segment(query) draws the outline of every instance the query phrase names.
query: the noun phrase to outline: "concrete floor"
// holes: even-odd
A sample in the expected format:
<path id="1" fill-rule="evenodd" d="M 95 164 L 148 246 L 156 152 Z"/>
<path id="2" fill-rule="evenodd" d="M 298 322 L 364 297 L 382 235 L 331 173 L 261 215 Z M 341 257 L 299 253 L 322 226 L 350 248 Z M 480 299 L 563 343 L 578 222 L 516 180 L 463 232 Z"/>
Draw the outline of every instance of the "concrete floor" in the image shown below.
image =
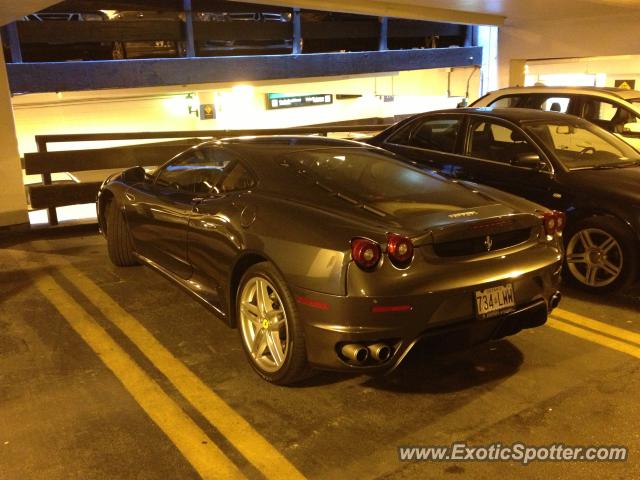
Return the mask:
<path id="1" fill-rule="evenodd" d="M 458 353 L 434 353 L 428 344 L 414 351 L 399 370 L 385 378 L 323 373 L 297 388 L 276 388 L 258 379 L 244 359 L 237 334 L 180 289 L 147 267 L 117 268 L 108 263 L 104 239 L 90 231 L 70 232 L 48 233 L 49 238 L 13 235 L 0 243 L 0 479 L 199 478 L 194 463 L 158 425 L 103 360 L 109 352 L 97 354 L 72 326 L 75 316 L 66 317 L 44 294 L 37 278 L 46 278 L 69 296 L 125 353 L 232 463 L 247 478 L 278 478 L 249 459 L 239 439 L 266 439 L 265 454 L 281 455 L 278 465 L 291 465 L 306 477 L 314 479 L 367 478 L 403 479 L 408 478 L 640 478 L 640 358 L 608 344 L 591 341 L 547 325 L 504 340 Z M 525 467 L 517 463 L 478 462 L 408 463 L 398 462 L 398 445 L 443 445 L 462 440 L 472 445 L 521 441 L 529 444 L 620 445 L 629 447 L 629 460 L 624 463 L 536 463 Z M 234 410 L 216 423 L 197 402 L 193 402 L 176 377 L 143 354 L 145 348 L 113 324 L 113 312 L 101 306 L 110 298 L 126 311 L 120 314 L 140 323 L 170 352 L 172 358 L 200 378 L 206 390 Z M 622 344 L 633 345 L 640 333 L 640 294 L 595 298 L 567 290 L 561 308 L 622 329 Z M 95 298 L 58 268 L 70 264 L 88 277 L 105 297 Z M 236 435 L 234 423 L 223 421 L 236 416 L 247 421 L 249 428 Z M 611 340 L 613 334 L 598 327 L 593 331 Z"/>

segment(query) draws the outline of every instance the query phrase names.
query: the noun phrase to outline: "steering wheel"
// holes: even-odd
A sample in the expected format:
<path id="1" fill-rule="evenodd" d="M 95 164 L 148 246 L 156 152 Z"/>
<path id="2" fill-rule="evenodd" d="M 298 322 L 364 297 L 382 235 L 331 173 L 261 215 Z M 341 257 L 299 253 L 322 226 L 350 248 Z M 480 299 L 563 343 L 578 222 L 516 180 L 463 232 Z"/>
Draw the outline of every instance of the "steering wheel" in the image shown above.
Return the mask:
<path id="1" fill-rule="evenodd" d="M 581 156 L 588 153 L 593 154 L 597 153 L 595 148 L 590 146 L 590 147 L 583 148 L 578 154 L 578 156 Z"/>

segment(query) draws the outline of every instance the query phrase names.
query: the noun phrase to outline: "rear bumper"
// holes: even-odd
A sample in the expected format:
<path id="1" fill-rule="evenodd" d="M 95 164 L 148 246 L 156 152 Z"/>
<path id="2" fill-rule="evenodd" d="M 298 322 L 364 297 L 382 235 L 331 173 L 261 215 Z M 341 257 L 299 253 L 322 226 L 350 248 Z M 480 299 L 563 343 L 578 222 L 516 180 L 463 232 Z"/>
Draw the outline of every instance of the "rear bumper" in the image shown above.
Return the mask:
<path id="1" fill-rule="evenodd" d="M 525 328 L 533 328 L 544 324 L 559 295 L 558 288 L 560 281 L 559 265 L 555 265 L 509 280 L 513 285 L 516 304 L 515 310 L 492 318 L 480 319 L 476 317 L 474 297 L 476 291 L 508 283 L 501 281 L 470 286 L 463 288 L 426 293 L 419 295 L 388 297 L 361 297 L 333 296 L 297 288 L 292 288 L 298 303 L 298 310 L 304 324 L 308 359 L 313 366 L 324 369 L 363 372 L 378 372 L 396 368 L 421 338 L 443 335 L 459 337 L 459 344 L 461 348 L 514 334 Z M 357 344 L 365 346 L 381 342 L 391 347 L 392 355 L 387 361 L 377 362 L 371 359 L 361 365 L 357 365 L 342 356 L 341 347 L 345 344 Z M 410 310 L 373 313 L 372 309 L 377 306 L 398 306 Z"/>

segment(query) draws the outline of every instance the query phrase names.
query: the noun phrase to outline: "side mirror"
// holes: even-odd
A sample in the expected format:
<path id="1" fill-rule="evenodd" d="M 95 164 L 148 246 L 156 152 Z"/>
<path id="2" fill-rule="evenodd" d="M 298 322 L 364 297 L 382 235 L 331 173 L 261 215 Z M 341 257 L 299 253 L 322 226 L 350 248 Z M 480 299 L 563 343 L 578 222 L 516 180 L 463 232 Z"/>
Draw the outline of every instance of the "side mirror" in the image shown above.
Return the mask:
<path id="1" fill-rule="evenodd" d="M 132 167 L 123 171 L 121 175 L 124 182 L 130 184 L 141 183 L 147 180 L 148 176 L 144 168 L 140 166 L 135 166 L 137 167 Z"/>
<path id="2" fill-rule="evenodd" d="M 574 127 L 569 125 L 558 125 L 556 128 L 556 133 L 562 135 L 566 135 L 573 134 L 575 131 Z"/>
<path id="3" fill-rule="evenodd" d="M 546 164 L 540 157 L 537 153 L 521 153 L 517 154 L 516 158 L 511 161 L 512 165 L 514 166 L 531 169 L 531 170 L 538 171 L 543 170 L 546 166 Z"/>

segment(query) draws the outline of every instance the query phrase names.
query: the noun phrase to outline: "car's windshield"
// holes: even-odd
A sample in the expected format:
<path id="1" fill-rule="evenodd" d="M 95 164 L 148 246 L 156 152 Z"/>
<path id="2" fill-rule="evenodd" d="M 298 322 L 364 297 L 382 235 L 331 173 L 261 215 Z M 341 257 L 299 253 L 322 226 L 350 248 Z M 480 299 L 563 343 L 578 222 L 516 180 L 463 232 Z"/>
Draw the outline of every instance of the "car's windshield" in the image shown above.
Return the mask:
<path id="1" fill-rule="evenodd" d="M 569 169 L 612 168 L 630 166 L 640 161 L 640 154 L 626 143 L 615 136 L 604 130 L 584 122 L 574 123 L 555 119 L 551 121 L 535 121 L 522 124 L 525 130 L 540 141 L 544 143 L 564 166 Z"/>

